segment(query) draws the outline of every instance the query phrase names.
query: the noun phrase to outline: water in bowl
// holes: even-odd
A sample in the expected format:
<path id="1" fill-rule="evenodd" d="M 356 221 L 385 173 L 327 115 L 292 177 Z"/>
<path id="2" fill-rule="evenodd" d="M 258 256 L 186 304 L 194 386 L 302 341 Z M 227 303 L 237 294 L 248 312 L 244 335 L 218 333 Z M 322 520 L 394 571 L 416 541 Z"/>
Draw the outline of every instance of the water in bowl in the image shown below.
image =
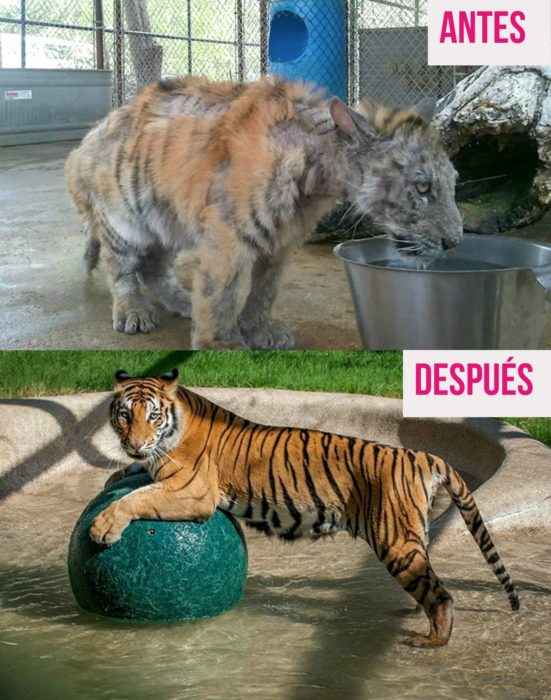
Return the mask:
<path id="1" fill-rule="evenodd" d="M 454 257 L 440 257 L 429 262 L 420 264 L 420 261 L 413 258 L 411 260 L 396 258 L 388 258 L 367 262 L 371 266 L 384 267 L 396 269 L 412 270 L 437 271 L 456 272 L 487 271 L 505 269 L 511 267 L 499 263 L 473 259 Z"/>

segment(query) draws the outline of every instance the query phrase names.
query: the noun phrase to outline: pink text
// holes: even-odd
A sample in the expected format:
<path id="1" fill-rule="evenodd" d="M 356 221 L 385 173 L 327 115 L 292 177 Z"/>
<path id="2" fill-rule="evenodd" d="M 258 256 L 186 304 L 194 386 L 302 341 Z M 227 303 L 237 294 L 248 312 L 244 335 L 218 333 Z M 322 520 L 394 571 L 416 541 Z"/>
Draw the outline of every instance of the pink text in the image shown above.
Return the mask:
<path id="1" fill-rule="evenodd" d="M 456 14 L 452 11 L 444 11 L 443 20 L 439 43 L 464 44 L 484 43 L 505 44 L 510 43 L 519 44 L 525 42 L 526 34 L 523 24 L 526 19 L 525 14 L 521 11 L 510 11 L 506 10 L 492 11 L 488 10 L 472 11 L 460 11 Z"/>
<path id="2" fill-rule="evenodd" d="M 416 363 L 416 395 L 421 396 L 433 395 L 438 396 L 452 395 L 456 396 L 477 394 L 488 396 L 513 396 L 517 395 L 526 396 L 533 393 L 533 384 L 529 376 L 534 371 L 531 363 L 522 363 L 517 365 L 511 357 L 502 363 L 436 363 L 432 365 L 427 363 Z"/>

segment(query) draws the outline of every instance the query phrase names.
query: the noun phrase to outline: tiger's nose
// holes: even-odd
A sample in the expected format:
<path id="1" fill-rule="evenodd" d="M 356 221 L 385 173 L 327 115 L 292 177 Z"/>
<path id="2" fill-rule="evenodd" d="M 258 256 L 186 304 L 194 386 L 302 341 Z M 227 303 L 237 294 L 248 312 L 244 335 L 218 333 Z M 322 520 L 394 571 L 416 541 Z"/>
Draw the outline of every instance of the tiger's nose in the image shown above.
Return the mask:
<path id="1" fill-rule="evenodd" d="M 455 247 L 459 242 L 459 241 L 452 240 L 450 239 L 442 238 L 441 241 L 442 248 L 445 252 L 446 251 Z"/>
<path id="2" fill-rule="evenodd" d="M 133 439 L 129 439 L 128 444 L 131 449 L 136 452 L 141 452 L 143 448 L 144 448 L 146 443 L 144 441 L 140 440 Z"/>

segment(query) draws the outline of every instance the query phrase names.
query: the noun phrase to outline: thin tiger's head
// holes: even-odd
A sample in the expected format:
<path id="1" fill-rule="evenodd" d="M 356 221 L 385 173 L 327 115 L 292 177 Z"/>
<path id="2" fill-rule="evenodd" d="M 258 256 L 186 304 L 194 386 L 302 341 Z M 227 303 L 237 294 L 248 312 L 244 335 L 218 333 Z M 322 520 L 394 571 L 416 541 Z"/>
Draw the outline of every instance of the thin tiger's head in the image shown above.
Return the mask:
<path id="1" fill-rule="evenodd" d="M 158 377 L 132 377 L 123 370 L 117 371 L 114 378 L 114 394 L 111 406 L 111 423 L 120 439 L 121 446 L 128 455 L 136 460 L 154 459 L 171 450 L 178 443 L 182 422 L 182 414 L 177 402 L 178 382 L 178 369 Z"/>
<path id="2" fill-rule="evenodd" d="M 355 112 L 335 97 L 331 104 L 331 114 L 344 147 L 348 164 L 347 195 L 359 215 L 369 215 L 375 226 L 395 239 L 399 252 L 430 259 L 461 242 L 463 230 L 461 215 L 455 202 L 456 171 L 447 154 L 438 133 L 429 126 L 435 111 L 435 102 L 430 98 L 411 110 L 390 109 L 368 101 L 362 101 Z"/>

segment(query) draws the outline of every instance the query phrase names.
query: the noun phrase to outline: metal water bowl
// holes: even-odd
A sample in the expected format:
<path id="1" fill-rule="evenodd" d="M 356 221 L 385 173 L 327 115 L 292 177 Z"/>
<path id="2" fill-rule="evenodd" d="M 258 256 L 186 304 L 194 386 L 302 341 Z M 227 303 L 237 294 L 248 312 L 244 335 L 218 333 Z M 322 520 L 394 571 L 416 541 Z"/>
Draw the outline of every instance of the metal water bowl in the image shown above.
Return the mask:
<path id="1" fill-rule="evenodd" d="M 446 252 L 425 269 L 417 269 L 397 260 L 395 246 L 390 240 L 375 238 L 343 242 L 335 248 L 335 254 L 344 261 L 351 289 L 358 324 L 364 347 L 371 349 L 541 349 L 549 343 L 551 328 L 551 244 L 511 237 L 468 234 L 457 247 Z"/>

